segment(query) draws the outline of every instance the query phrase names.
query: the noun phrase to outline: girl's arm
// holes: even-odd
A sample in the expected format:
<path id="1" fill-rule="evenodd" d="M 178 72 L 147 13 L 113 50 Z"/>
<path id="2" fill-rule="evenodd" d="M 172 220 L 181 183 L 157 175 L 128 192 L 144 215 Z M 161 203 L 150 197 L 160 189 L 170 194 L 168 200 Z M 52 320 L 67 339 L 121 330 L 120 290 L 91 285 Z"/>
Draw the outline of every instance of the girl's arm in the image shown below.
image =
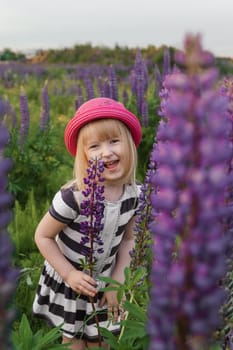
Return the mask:
<path id="1" fill-rule="evenodd" d="M 61 276 L 63 280 L 69 284 L 72 289 L 79 293 L 87 295 L 94 296 L 97 291 L 95 287 L 97 283 L 90 276 L 82 272 L 77 270 L 65 257 L 60 250 L 55 240 L 56 235 L 67 225 L 53 218 L 48 211 L 45 215 L 40 222 L 36 230 L 35 235 L 35 241 L 41 253 L 44 257 L 49 263 L 57 272 Z"/>

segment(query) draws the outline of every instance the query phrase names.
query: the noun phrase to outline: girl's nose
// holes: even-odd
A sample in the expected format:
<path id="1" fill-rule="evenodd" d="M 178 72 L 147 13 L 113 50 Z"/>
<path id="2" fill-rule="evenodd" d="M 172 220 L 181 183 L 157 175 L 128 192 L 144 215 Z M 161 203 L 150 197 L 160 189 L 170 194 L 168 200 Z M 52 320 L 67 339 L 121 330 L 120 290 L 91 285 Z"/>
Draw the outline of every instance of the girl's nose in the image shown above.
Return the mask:
<path id="1" fill-rule="evenodd" d="M 106 157 L 110 155 L 111 155 L 112 151 L 111 153 L 111 147 L 108 146 L 110 145 L 104 144 L 101 149 L 101 153 L 102 157 Z"/>

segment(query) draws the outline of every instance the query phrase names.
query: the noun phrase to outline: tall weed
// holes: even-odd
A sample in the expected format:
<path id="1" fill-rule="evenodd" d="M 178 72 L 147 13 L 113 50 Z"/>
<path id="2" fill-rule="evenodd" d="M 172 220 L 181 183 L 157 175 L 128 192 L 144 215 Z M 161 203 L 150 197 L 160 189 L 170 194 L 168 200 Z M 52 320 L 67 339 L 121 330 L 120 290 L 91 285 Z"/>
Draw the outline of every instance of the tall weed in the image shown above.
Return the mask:
<path id="1" fill-rule="evenodd" d="M 15 246 L 15 252 L 14 256 L 17 262 L 21 256 L 26 255 L 32 252 L 37 250 L 34 240 L 34 233 L 37 226 L 43 214 L 48 208 L 48 201 L 41 203 L 35 199 L 34 192 L 35 191 L 31 190 L 28 195 L 28 199 L 24 207 L 20 205 L 18 200 L 15 201 L 14 210 L 14 217 L 9 227 L 10 234 L 13 242 Z"/>

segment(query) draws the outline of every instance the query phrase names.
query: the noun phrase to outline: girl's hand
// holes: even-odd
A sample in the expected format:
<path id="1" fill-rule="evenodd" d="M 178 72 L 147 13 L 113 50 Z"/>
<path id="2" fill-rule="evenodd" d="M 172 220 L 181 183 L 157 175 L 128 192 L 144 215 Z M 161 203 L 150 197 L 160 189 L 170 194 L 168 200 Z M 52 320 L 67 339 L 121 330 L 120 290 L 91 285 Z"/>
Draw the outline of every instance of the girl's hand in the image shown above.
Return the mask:
<path id="1" fill-rule="evenodd" d="M 81 271 L 75 269 L 70 271 L 66 280 L 66 281 L 69 285 L 76 293 L 88 296 L 94 297 L 97 292 L 97 288 L 96 290 L 97 285 L 95 281 L 92 277 L 85 273 Z"/>
<path id="2" fill-rule="evenodd" d="M 103 304 L 107 304 L 108 315 L 108 319 L 113 321 L 113 323 L 114 323 L 118 322 L 119 314 L 122 321 L 124 318 L 124 310 L 122 306 L 122 302 L 121 304 L 118 303 L 117 296 L 117 292 L 115 291 L 106 291 L 103 296 L 99 303 L 99 306 L 102 307 L 105 305 Z"/>

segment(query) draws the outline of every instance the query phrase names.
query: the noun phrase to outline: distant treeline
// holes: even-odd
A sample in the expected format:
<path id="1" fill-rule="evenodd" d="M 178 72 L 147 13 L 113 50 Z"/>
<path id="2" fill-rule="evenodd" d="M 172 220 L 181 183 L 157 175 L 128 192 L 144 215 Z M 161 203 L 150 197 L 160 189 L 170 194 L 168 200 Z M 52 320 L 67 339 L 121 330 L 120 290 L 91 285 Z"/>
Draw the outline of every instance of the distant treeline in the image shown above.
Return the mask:
<path id="1" fill-rule="evenodd" d="M 105 46 L 94 46 L 88 42 L 87 44 L 77 45 L 67 48 L 57 49 L 37 50 L 33 56 L 29 58 L 23 53 L 19 52 L 18 53 L 8 48 L 0 52 L 0 61 L 19 61 L 29 63 L 59 63 L 82 64 L 120 65 L 127 66 L 131 66 L 135 59 L 137 51 L 140 50 L 144 60 L 152 64 L 156 64 L 161 65 L 163 61 L 164 48 L 169 48 L 171 60 L 171 64 L 173 61 L 173 56 L 176 49 L 165 45 L 158 47 L 151 45 L 144 48 L 136 47 L 132 48 L 115 45 L 116 46 L 112 48 Z M 221 74 L 233 74 L 233 62 L 232 58 L 220 58 L 216 57 L 216 62 Z"/>
<path id="2" fill-rule="evenodd" d="M 165 46 L 157 47 L 151 45 L 145 48 L 134 47 L 136 48 L 121 47 L 117 45 L 113 48 L 102 46 L 93 46 L 90 44 L 85 44 L 81 45 L 75 45 L 74 47 L 58 49 L 38 50 L 34 53 L 33 57 L 28 58 L 22 53 L 17 53 L 10 49 L 6 49 L 0 53 L 0 61 L 26 61 L 32 63 L 69 63 L 73 64 L 82 63 L 92 64 L 91 63 L 110 65 L 108 64 L 121 64 L 127 66 L 132 65 L 132 62 L 134 62 L 137 50 L 140 50 L 144 58 L 152 63 L 160 63 L 163 59 L 163 53 Z M 170 47 L 170 53 L 173 53 L 174 49 Z"/>
<path id="3" fill-rule="evenodd" d="M 38 63 L 40 62 L 53 63 L 86 63 L 107 64 L 105 65 L 114 64 L 122 64 L 126 66 L 130 65 L 134 62 L 136 53 L 139 49 L 145 59 L 151 61 L 151 63 L 155 63 L 162 62 L 163 58 L 163 52 L 165 46 L 158 48 L 152 45 L 145 48 L 136 48 L 121 47 L 117 45 L 113 48 L 102 46 L 93 46 L 90 44 L 84 44 L 82 45 L 76 45 L 71 48 L 56 49 L 42 50 L 37 51 L 35 55 L 30 61 Z M 171 48 L 172 53 L 175 50 Z"/>

